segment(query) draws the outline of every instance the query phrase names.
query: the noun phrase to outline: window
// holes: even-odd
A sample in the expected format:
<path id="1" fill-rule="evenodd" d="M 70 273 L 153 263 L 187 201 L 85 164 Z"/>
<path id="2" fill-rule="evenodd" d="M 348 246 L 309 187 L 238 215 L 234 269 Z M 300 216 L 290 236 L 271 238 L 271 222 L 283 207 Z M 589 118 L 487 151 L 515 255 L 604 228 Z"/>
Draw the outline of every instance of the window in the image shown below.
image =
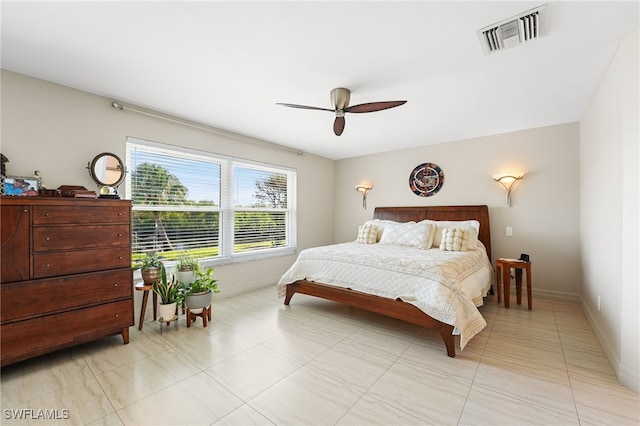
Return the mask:
<path id="1" fill-rule="evenodd" d="M 293 169 L 243 160 L 128 138 L 127 143 L 127 169 L 126 191 L 133 204 L 132 225 L 133 257 L 137 257 L 148 251 L 155 251 L 168 260 L 174 260 L 186 251 L 201 258 L 213 259 L 220 262 L 293 253 L 295 249 L 295 189 L 296 173 Z"/>

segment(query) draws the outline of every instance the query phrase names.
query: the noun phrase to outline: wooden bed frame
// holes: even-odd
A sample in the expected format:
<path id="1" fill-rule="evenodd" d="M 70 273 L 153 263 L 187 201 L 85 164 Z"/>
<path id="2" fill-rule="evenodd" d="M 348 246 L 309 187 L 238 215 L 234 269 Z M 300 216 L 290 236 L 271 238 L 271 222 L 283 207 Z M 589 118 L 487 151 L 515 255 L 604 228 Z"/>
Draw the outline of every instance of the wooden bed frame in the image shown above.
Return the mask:
<path id="1" fill-rule="evenodd" d="M 288 306 L 292 297 L 295 293 L 301 293 L 346 304 L 354 307 L 388 316 L 439 331 L 445 344 L 448 356 L 455 357 L 455 346 L 453 333 L 454 327 L 431 317 L 413 305 L 399 300 L 394 300 L 321 283 L 304 280 L 299 280 L 287 285 L 284 304 Z M 374 213 L 374 218 L 404 222 L 413 221 L 418 222 L 425 219 L 436 220 L 478 220 L 480 224 L 479 239 L 485 246 L 490 260 L 491 256 L 490 230 L 488 208 L 485 204 L 473 206 L 422 206 L 400 207 L 376 207 Z"/>

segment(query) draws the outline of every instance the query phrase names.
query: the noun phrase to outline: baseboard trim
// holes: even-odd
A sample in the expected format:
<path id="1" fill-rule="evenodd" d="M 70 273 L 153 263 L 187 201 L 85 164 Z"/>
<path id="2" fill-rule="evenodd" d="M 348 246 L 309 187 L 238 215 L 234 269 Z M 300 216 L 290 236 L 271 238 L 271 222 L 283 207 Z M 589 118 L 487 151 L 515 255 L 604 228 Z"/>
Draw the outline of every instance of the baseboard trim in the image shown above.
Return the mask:
<path id="1" fill-rule="evenodd" d="M 582 297 L 580 295 L 580 305 L 591 328 L 596 338 L 600 344 L 607 359 L 612 367 L 617 378 L 620 383 L 636 393 L 640 393 L 640 373 L 630 369 L 621 363 L 617 355 L 595 317 Z"/>
<path id="2" fill-rule="evenodd" d="M 276 293 L 276 287 L 274 283 L 278 282 L 280 278 L 279 274 L 278 276 L 268 277 L 262 277 L 261 279 L 249 282 L 243 281 L 242 284 L 235 282 L 233 286 L 225 287 L 220 283 L 220 288 L 221 292 L 215 298 L 224 298 L 236 296 L 250 291 L 257 290 L 271 285 L 273 286 L 274 296 Z"/>
<path id="3" fill-rule="evenodd" d="M 570 302 L 575 303 L 580 303 L 581 297 L 579 294 L 575 293 L 564 292 L 551 290 L 539 289 L 532 289 L 532 294 L 533 298 L 538 297 L 560 301 Z"/>

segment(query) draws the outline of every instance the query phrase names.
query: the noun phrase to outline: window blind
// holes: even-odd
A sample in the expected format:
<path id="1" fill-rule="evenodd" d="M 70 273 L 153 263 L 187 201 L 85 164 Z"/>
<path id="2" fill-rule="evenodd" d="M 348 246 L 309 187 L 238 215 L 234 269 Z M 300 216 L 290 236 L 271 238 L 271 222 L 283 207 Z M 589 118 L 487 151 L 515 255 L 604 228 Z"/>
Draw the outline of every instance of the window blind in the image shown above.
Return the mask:
<path id="1" fill-rule="evenodd" d="M 272 255 L 284 250 L 292 253 L 295 249 L 295 171 L 288 168 L 173 147 L 128 137 L 127 148 L 127 163 L 128 171 L 126 190 L 133 203 L 132 237 L 134 258 L 148 251 L 155 251 L 168 260 L 174 260 L 186 251 L 201 258 L 214 259 L 230 259 L 250 253 L 255 256 Z"/>

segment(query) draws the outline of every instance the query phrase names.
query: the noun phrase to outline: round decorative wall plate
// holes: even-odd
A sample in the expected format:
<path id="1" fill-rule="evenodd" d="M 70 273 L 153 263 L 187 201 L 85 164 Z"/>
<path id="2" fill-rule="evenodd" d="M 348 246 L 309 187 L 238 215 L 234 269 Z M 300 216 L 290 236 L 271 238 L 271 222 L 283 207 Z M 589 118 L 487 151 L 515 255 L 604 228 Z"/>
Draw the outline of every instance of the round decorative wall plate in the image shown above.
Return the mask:
<path id="1" fill-rule="evenodd" d="M 409 186 L 413 193 L 422 197 L 426 197 L 434 195 L 441 189 L 444 182 L 444 173 L 437 164 L 431 163 L 424 163 L 417 166 L 411 173 L 409 179 Z"/>

